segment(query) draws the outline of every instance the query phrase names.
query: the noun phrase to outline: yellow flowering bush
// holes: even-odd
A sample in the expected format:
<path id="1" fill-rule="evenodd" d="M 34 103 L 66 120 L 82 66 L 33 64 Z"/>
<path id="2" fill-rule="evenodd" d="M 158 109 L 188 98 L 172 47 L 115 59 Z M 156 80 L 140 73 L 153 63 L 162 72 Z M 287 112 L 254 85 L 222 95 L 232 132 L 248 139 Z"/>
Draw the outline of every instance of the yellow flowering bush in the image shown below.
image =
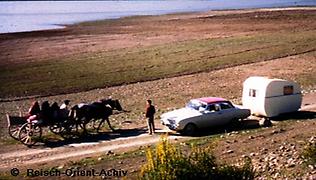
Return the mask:
<path id="1" fill-rule="evenodd" d="M 202 149 L 193 147 L 191 152 L 188 156 L 183 154 L 180 149 L 169 143 L 166 136 L 163 136 L 158 144 L 157 144 L 155 149 L 147 149 L 146 155 L 147 159 L 147 163 L 142 167 L 140 174 L 140 179 L 157 180 L 175 180 L 179 179 L 183 180 L 190 179 L 254 179 L 255 172 L 254 171 L 250 159 L 247 159 L 242 167 L 233 166 L 224 164 L 218 165 L 214 156 L 209 148 Z"/>

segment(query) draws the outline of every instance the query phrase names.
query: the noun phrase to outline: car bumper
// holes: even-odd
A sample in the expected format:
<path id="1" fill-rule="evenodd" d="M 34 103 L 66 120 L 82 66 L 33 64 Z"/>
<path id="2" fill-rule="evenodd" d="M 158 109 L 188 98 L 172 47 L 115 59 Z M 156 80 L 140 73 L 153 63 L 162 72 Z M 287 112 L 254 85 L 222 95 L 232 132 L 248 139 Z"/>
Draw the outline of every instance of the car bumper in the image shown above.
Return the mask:
<path id="1" fill-rule="evenodd" d="M 171 123 L 167 120 L 161 120 L 161 124 L 168 127 L 170 130 L 178 131 L 179 130 L 179 126 L 177 124 Z"/>

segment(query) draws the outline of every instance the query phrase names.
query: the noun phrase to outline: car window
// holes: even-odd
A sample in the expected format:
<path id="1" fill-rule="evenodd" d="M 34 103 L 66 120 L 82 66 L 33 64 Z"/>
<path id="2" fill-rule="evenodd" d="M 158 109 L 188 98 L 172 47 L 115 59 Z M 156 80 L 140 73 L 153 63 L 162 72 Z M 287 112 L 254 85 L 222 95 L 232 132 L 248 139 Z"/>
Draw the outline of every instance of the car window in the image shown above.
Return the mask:
<path id="1" fill-rule="evenodd" d="M 220 111 L 220 106 L 217 104 L 215 104 L 215 111 Z"/>
<path id="2" fill-rule="evenodd" d="M 191 100 L 186 106 L 193 109 L 198 110 L 201 108 L 205 109 L 206 108 L 206 104 L 204 104 L 199 101 L 195 100 Z"/>
<path id="3" fill-rule="evenodd" d="M 211 111 L 216 111 L 216 108 L 214 104 L 212 104 L 208 106 L 207 109 L 207 110 L 213 112 Z"/>
<path id="4" fill-rule="evenodd" d="M 222 110 L 225 109 L 229 109 L 234 107 L 229 103 L 223 102 L 225 103 L 221 103 L 220 106 Z"/>

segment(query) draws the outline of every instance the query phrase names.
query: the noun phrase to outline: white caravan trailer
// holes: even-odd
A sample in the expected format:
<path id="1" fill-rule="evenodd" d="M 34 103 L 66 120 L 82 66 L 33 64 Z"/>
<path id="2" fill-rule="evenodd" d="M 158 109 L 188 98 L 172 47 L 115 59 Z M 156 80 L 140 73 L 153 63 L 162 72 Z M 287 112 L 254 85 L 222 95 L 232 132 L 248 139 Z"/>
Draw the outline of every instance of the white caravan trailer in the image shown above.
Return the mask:
<path id="1" fill-rule="evenodd" d="M 280 79 L 272 79 L 265 77 L 260 77 L 257 76 L 253 77 L 248 77 L 243 84 L 243 89 L 242 102 L 244 107 L 250 109 L 252 114 L 259 116 L 269 117 L 273 117 L 285 113 L 293 112 L 298 110 L 301 106 L 302 98 L 301 90 L 298 84 L 294 82 L 289 81 Z"/>

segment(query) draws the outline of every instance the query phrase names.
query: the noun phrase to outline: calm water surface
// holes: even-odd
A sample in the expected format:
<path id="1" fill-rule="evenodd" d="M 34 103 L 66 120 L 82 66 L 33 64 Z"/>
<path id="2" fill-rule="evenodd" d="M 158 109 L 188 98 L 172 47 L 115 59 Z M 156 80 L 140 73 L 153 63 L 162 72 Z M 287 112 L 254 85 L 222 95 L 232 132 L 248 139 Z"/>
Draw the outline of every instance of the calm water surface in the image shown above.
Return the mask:
<path id="1" fill-rule="evenodd" d="M 231 9 L 244 9 L 251 8 L 274 7 L 301 6 L 316 6 L 316 0 L 193 0 L 173 0 L 163 1 L 157 0 L 153 1 L 135 0 L 125 1 L 0 1 L 0 33 L 19 32 L 39 30 L 61 28 L 66 24 L 70 24 L 79 22 L 104 19 L 110 19 L 134 15 L 154 15 L 181 12 L 188 12 L 214 10 Z"/>

